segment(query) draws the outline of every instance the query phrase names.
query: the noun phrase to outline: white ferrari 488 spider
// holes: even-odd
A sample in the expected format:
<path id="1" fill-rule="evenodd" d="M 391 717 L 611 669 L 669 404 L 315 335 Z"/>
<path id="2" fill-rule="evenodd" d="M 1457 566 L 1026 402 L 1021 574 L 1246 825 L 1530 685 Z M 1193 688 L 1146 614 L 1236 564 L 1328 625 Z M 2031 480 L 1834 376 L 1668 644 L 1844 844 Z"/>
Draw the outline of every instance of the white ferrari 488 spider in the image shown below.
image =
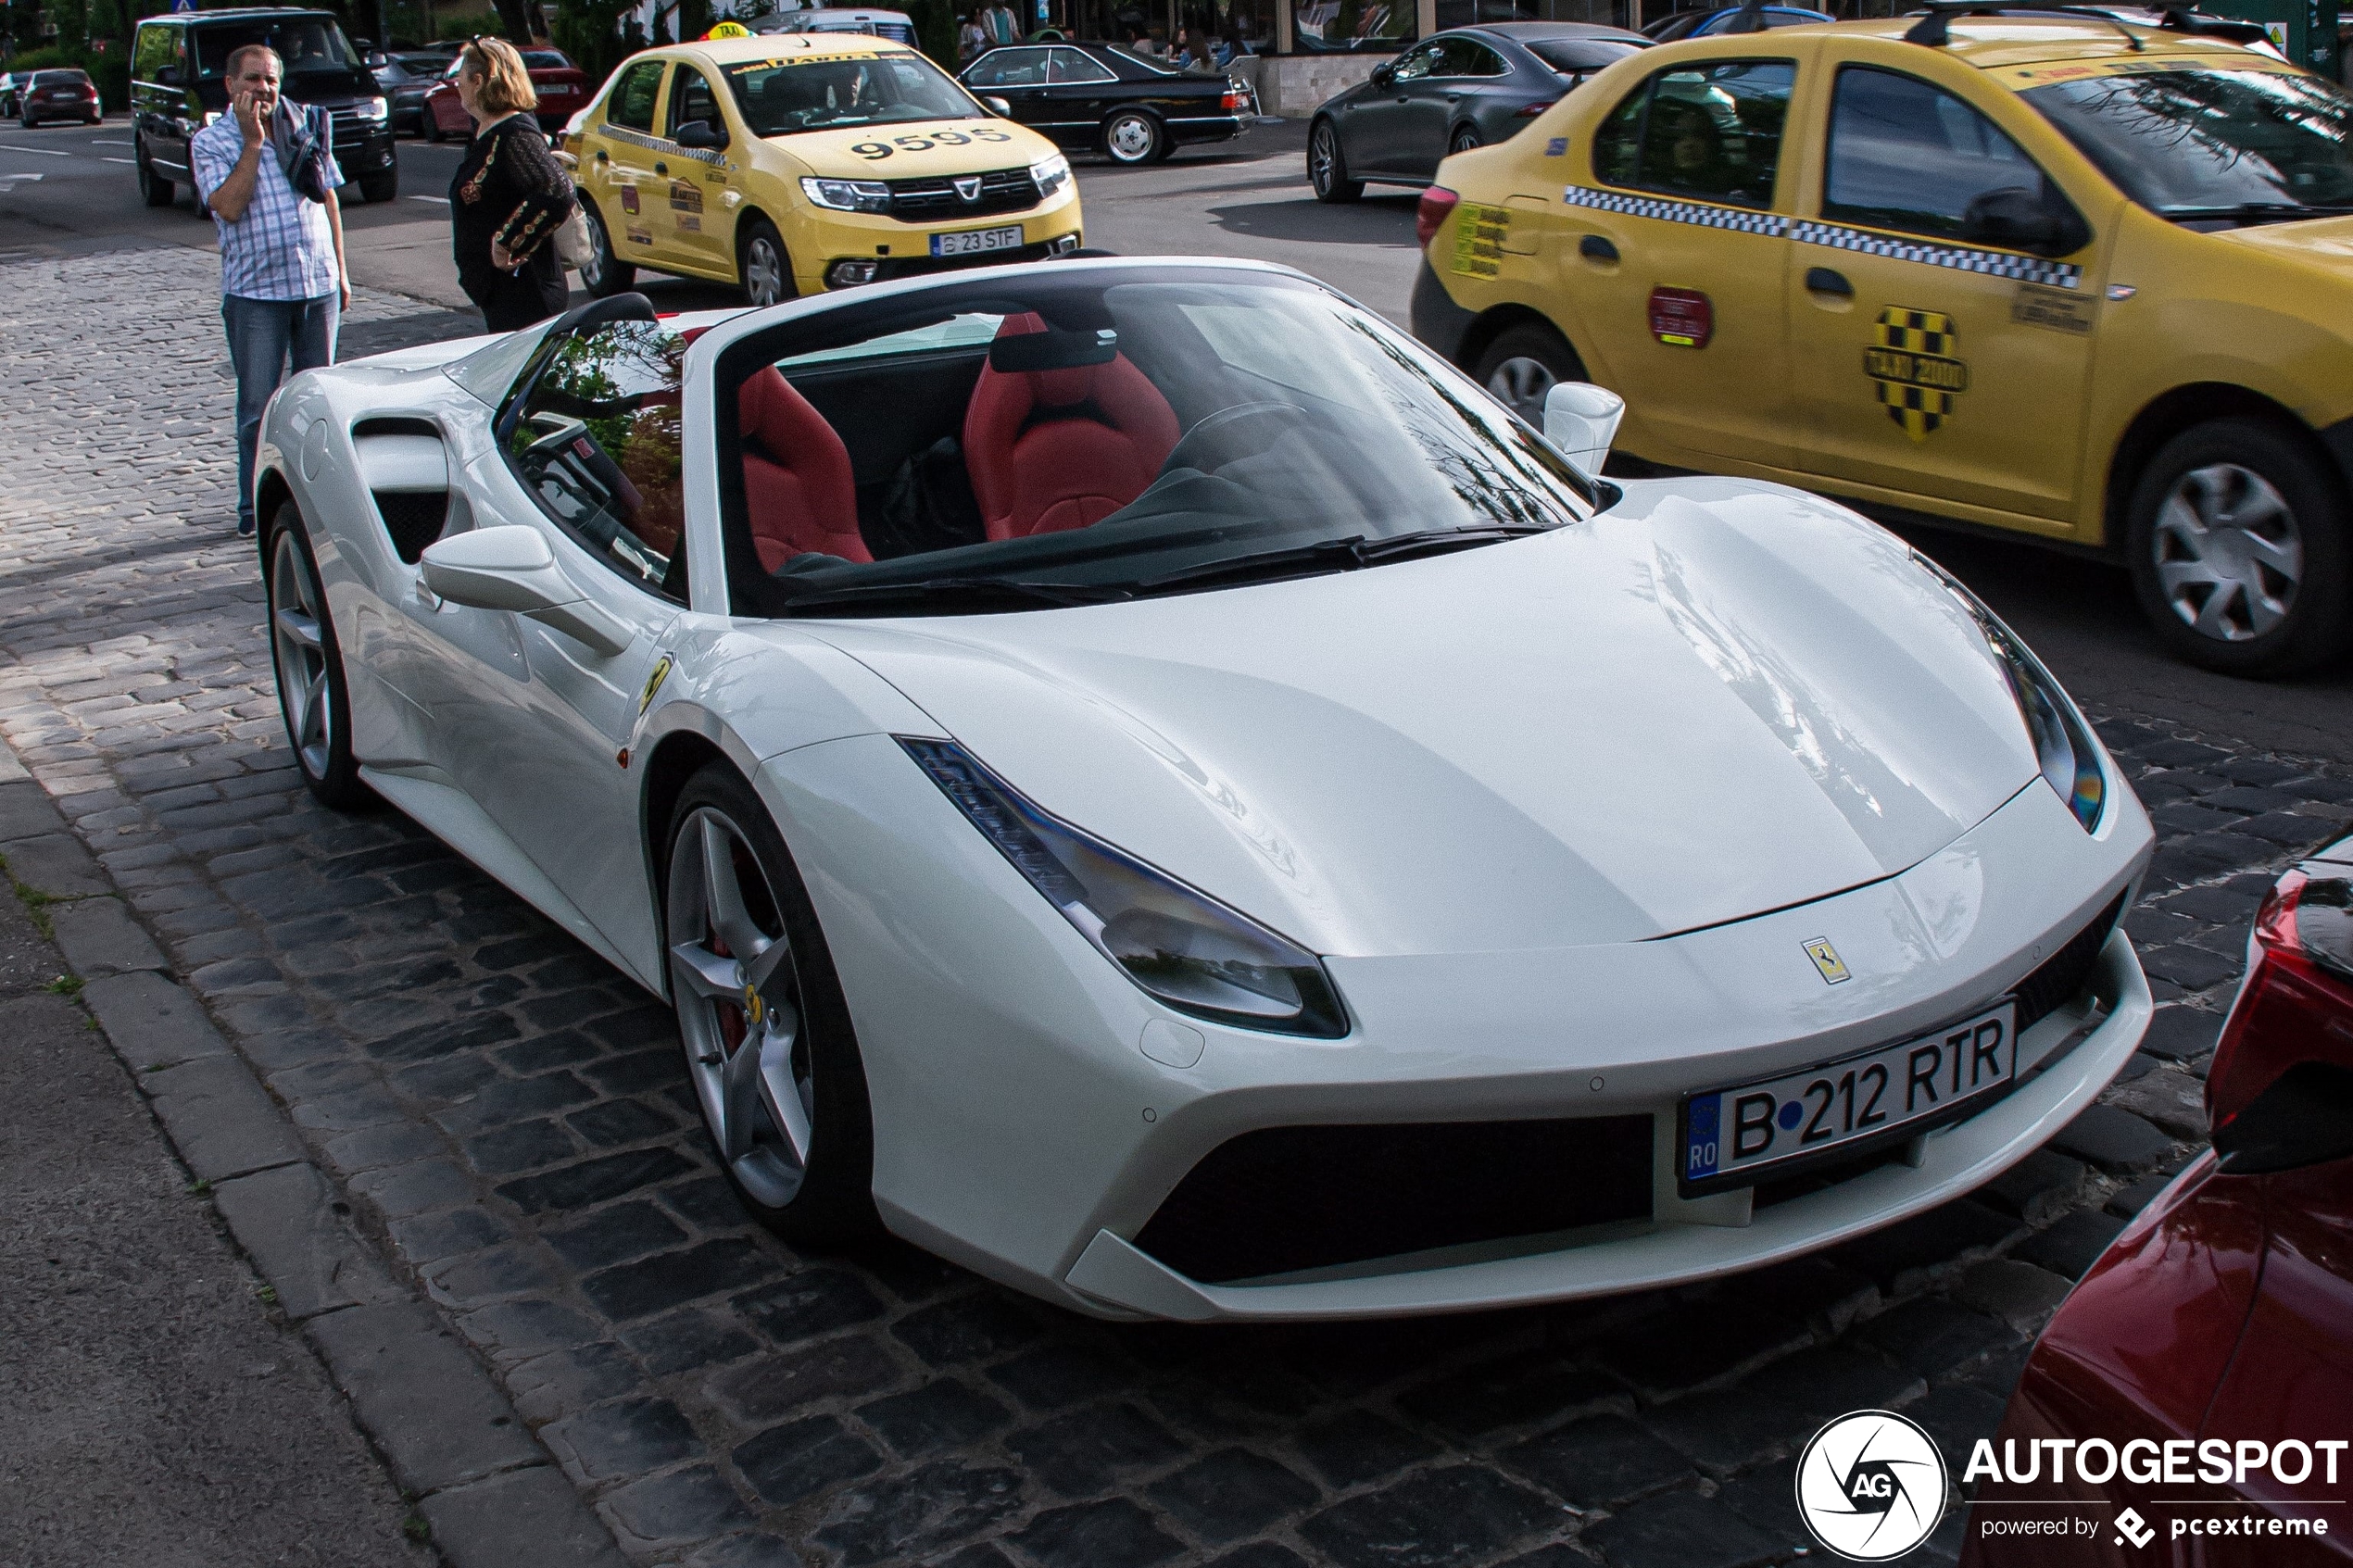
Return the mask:
<path id="1" fill-rule="evenodd" d="M 2147 819 L 2068 696 L 1969 593 L 1872 522 L 1802 492 L 1718 479 L 1600 480 L 1615 400 L 1592 387 L 1556 388 L 1542 436 L 1382 320 L 1296 272 L 1240 263 L 1082 258 L 909 281 L 736 315 L 662 319 L 626 295 L 513 336 L 395 353 L 296 377 L 270 409 L 258 483 L 275 666 L 295 751 L 327 802 L 380 794 L 676 1007 L 684 1057 L 720 1159 L 747 1204 L 786 1236 L 823 1241 L 879 1224 L 986 1274 L 1088 1313 L 1193 1320 L 1337 1318 L 1554 1300 L 1711 1277 L 1804 1253 L 1943 1202 L 2023 1158 L 2088 1103 L 2136 1047 L 2150 996 L 2120 922 L 2153 844 Z"/>

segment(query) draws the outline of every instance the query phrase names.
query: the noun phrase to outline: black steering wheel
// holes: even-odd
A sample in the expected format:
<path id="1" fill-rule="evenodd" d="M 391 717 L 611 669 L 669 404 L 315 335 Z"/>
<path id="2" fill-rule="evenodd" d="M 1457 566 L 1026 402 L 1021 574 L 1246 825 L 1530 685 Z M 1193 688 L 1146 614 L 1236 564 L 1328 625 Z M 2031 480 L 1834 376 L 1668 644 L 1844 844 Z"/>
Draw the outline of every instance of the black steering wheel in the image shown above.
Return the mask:
<path id="1" fill-rule="evenodd" d="M 1211 474 L 1234 460 L 1261 453 L 1286 431 L 1315 425 L 1315 417 L 1299 405 L 1271 400 L 1257 400 L 1229 406 L 1200 420 L 1173 447 L 1160 472 L 1164 474 L 1188 468 Z"/>

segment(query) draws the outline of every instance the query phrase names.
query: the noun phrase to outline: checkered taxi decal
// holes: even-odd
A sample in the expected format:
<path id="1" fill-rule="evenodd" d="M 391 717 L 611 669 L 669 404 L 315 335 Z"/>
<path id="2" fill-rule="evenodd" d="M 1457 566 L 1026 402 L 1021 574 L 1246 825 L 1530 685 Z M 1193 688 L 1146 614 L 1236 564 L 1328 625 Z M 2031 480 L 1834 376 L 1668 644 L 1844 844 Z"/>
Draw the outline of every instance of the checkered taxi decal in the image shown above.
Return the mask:
<path id="1" fill-rule="evenodd" d="M 1564 200 L 1567 205 L 1686 224 L 1789 238 L 1802 243 L 2062 288 L 2080 287 L 2082 272 L 2079 266 L 2010 253 L 1901 239 L 1816 220 L 1797 220 L 1771 213 L 1572 186 L 1565 187 Z"/>

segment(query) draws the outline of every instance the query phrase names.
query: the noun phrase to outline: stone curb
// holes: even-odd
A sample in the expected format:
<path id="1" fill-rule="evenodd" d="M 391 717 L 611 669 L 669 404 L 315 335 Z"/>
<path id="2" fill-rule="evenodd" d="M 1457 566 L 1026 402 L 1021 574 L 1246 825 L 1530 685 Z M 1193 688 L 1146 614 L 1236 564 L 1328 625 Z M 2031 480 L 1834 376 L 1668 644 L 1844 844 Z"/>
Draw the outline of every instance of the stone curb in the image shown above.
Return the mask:
<path id="1" fill-rule="evenodd" d="M 14 879 L 47 897 L 57 941 L 111 1048 L 129 1066 L 170 1143 L 191 1173 L 208 1185 L 223 1219 L 286 1316 L 299 1323 L 367 1436 L 430 1525 L 434 1546 L 453 1568 L 625 1568 L 627 1562 L 610 1534 L 520 1420 L 488 1372 L 435 1311 L 396 1280 L 354 1227 L 331 1179 L 314 1166 L 294 1124 L 190 994 L 170 977 L 163 952 L 130 914 L 110 877 L 70 834 L 47 796 L 0 742 L 0 854 Z"/>

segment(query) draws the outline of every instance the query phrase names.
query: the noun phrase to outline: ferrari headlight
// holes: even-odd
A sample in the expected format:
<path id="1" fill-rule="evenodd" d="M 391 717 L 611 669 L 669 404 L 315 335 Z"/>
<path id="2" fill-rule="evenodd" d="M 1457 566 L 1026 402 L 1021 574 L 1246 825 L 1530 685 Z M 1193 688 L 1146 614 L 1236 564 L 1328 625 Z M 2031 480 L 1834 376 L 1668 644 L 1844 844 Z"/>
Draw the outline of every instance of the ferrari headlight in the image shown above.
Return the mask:
<path id="1" fill-rule="evenodd" d="M 1317 957 L 1291 941 L 1117 848 L 1045 813 L 952 742 L 900 737 L 898 742 L 991 843 L 1090 942 L 1140 987 L 1174 1010 L 1239 1027 L 1327 1037 L 1347 1034 L 1346 1016 Z"/>
<path id="2" fill-rule="evenodd" d="M 891 208 L 891 192 L 887 182 L 874 181 L 856 181 L 805 177 L 799 182 L 807 199 L 818 206 L 837 210 L 887 214 Z"/>
<path id="3" fill-rule="evenodd" d="M 1041 200 L 1051 196 L 1071 178 L 1071 170 L 1066 157 L 1060 154 L 1056 154 L 1029 167 L 1028 172 Z"/>
<path id="4" fill-rule="evenodd" d="M 2099 749 L 2079 710 L 2049 671 L 1971 591 L 1946 571 L 1916 550 L 1912 558 L 1945 585 L 1977 622 L 2010 688 L 2036 749 L 2043 776 L 2088 833 L 2095 830 L 2103 815 L 2108 791 Z"/>

